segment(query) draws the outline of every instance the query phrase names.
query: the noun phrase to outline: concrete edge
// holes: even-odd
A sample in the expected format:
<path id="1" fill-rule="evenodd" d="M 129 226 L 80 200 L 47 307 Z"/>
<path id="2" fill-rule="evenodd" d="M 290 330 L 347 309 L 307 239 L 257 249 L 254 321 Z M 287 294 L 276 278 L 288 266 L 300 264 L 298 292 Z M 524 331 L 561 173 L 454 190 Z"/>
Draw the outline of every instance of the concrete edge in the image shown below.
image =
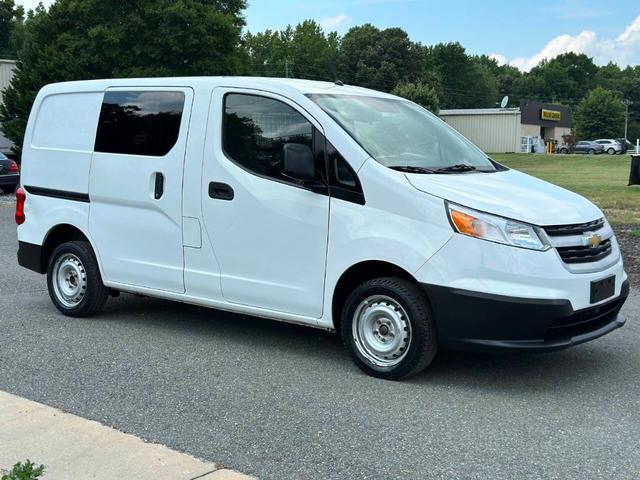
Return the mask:
<path id="1" fill-rule="evenodd" d="M 115 478 L 135 478 L 139 480 L 246 480 L 254 478 L 226 468 L 219 464 L 204 461 L 188 454 L 176 451 L 160 444 L 148 442 L 136 436 L 122 432 L 97 422 L 80 417 L 0 390 L 0 470 L 9 471 L 14 464 L 28 459 L 37 464 L 44 464 L 46 468 L 43 480 L 58 480 L 90 478 L 97 480 L 111 480 Z"/>

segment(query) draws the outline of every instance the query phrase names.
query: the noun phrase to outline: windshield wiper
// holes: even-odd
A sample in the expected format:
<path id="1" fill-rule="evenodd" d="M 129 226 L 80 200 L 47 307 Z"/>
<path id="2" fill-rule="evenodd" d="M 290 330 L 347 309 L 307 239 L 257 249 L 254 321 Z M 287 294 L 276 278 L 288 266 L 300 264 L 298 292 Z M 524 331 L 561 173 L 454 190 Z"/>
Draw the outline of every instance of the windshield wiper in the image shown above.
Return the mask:
<path id="1" fill-rule="evenodd" d="M 435 170 L 423 167 L 415 166 L 410 166 L 394 166 L 388 167 L 392 169 L 403 172 L 411 173 L 428 174 L 432 174 L 437 172 Z"/>
<path id="2" fill-rule="evenodd" d="M 457 164 L 446 167 L 439 168 L 434 172 L 439 173 L 445 173 L 449 172 L 453 173 L 460 172 L 475 171 L 478 169 L 472 165 L 464 164 Z"/>

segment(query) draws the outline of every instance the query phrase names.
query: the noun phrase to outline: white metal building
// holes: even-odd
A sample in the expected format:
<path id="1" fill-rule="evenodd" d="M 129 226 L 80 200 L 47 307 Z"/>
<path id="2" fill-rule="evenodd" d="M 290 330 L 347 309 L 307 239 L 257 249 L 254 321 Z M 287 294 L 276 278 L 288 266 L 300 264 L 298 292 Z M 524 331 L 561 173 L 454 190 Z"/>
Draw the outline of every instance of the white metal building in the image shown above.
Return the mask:
<path id="1" fill-rule="evenodd" d="M 10 60 L 0 59 L 0 103 L 2 103 L 2 92 L 9 84 L 13 75 L 13 72 L 15 68 L 15 60 Z"/>
<path id="2" fill-rule="evenodd" d="M 439 117 L 453 127 L 485 152 L 520 152 L 520 141 L 521 114 L 519 108 L 502 109 L 498 108 L 489 108 L 485 109 L 470 109 L 440 110 Z"/>
<path id="3" fill-rule="evenodd" d="M 572 112 L 568 107 L 552 104 L 545 104 L 540 102 L 524 100 L 520 103 L 520 108 L 497 108 L 440 110 L 439 117 L 456 129 L 485 152 L 494 153 L 528 152 L 532 143 L 537 144 L 552 141 L 562 144 L 565 140 L 566 136 L 571 134 Z"/>
<path id="4" fill-rule="evenodd" d="M 0 105 L 2 102 L 2 92 L 9 84 L 12 78 L 16 62 L 13 60 L 8 60 L 0 59 Z M 0 153 L 9 154 L 13 145 L 11 141 L 4 136 L 0 124 Z"/>

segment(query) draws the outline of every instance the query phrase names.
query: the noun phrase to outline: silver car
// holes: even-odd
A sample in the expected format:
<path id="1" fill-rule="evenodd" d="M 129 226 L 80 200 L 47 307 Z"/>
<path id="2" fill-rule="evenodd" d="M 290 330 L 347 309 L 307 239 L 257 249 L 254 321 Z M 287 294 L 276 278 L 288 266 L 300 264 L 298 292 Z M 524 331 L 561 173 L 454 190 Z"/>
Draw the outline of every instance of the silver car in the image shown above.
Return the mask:
<path id="1" fill-rule="evenodd" d="M 611 155 L 617 154 L 621 154 L 623 152 L 623 148 L 621 144 L 617 140 L 609 139 L 599 139 L 594 142 L 601 145 L 602 145 L 605 152 Z"/>

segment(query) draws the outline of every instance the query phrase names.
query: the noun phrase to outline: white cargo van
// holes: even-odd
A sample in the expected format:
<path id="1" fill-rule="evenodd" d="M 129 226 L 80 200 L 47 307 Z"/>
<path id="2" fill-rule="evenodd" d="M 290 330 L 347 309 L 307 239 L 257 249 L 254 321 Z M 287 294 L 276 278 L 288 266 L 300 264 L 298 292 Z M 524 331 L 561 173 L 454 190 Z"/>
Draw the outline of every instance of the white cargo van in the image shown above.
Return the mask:
<path id="1" fill-rule="evenodd" d="M 356 363 L 369 374 L 394 380 L 423 370 L 434 357 L 438 345 L 467 349 L 525 351 L 556 350 L 593 339 L 624 325 L 619 311 L 629 290 L 617 241 L 601 211 L 583 197 L 497 164 L 435 116 L 415 104 L 387 94 L 333 83 L 257 78 L 166 78 L 87 81 L 48 85 L 38 93 L 27 127 L 23 155 L 22 186 L 16 197 L 20 265 L 47 275 L 49 292 L 55 306 L 66 315 L 81 316 L 98 313 L 111 293 L 131 292 L 338 331 Z"/>

